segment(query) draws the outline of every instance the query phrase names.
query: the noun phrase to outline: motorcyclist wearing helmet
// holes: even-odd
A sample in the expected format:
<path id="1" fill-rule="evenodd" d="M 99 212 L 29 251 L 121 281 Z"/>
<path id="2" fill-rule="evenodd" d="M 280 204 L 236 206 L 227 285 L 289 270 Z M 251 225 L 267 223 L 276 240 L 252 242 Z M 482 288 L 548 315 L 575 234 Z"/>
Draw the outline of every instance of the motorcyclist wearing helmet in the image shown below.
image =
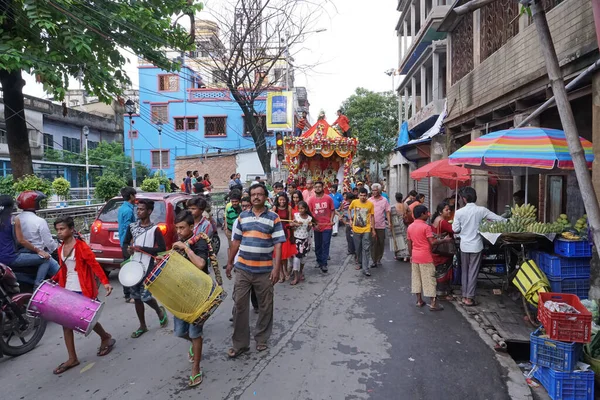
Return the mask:
<path id="1" fill-rule="evenodd" d="M 17 206 L 23 210 L 15 219 L 15 235 L 18 243 L 25 248 L 20 251 L 26 254 L 33 254 L 37 257 L 42 259 L 43 262 L 38 269 L 35 281 L 35 286 L 37 286 L 48 276 L 52 276 L 58 272 L 59 266 L 57 262 L 50 256 L 58 247 L 57 242 L 53 239 L 47 223 L 44 219 L 36 215 L 36 211 L 41 208 L 41 202 L 46 199 L 46 195 L 39 191 L 23 191 L 17 198 Z"/>
<path id="2" fill-rule="evenodd" d="M 11 218 L 14 206 L 14 202 L 11 196 L 5 195 L 0 195 L 0 263 L 8 265 L 17 272 L 24 267 L 38 267 L 35 282 L 36 287 L 41 283 L 46 276 L 51 276 L 58 271 L 58 264 L 55 260 L 42 258 L 40 255 L 29 252 L 16 252 L 13 236 L 13 228 Z"/>

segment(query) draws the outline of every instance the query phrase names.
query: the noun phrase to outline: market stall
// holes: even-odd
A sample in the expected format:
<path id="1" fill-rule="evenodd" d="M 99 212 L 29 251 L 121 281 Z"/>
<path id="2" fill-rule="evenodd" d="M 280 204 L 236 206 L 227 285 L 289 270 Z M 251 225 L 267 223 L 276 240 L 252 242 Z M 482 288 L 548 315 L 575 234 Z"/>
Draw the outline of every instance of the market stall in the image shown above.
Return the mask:
<path id="1" fill-rule="evenodd" d="M 329 125 L 324 119 L 319 119 L 313 126 L 299 137 L 288 136 L 284 139 L 285 159 L 289 172 L 287 183 L 296 182 L 299 187 L 304 187 L 308 178 L 314 181 L 321 180 L 327 185 L 331 184 L 336 177 L 343 184 L 343 191 L 350 191 L 350 183 L 349 179 L 352 174 L 352 162 L 357 149 L 358 140 L 354 138 L 348 138 L 343 136 Z"/>

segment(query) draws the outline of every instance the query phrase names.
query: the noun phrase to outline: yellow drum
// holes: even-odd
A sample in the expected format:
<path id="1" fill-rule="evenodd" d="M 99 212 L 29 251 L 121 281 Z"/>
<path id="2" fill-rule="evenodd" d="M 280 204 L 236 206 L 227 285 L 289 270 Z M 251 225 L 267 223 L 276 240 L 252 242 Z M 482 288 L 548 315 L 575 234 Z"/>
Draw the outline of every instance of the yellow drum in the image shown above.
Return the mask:
<path id="1" fill-rule="evenodd" d="M 221 286 L 217 285 L 208 274 L 200 270 L 183 256 L 174 251 L 164 257 L 162 261 L 158 263 L 144 281 L 145 285 L 152 295 L 176 317 L 189 323 L 202 324 L 216 309 L 226 296 Z"/>

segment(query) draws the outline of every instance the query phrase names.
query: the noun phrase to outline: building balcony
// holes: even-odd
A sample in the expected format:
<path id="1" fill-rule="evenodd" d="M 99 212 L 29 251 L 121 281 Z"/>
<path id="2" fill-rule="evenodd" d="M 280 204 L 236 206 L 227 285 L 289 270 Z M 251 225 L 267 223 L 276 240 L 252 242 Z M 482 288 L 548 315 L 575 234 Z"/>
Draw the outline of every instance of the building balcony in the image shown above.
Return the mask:
<path id="1" fill-rule="evenodd" d="M 426 105 L 418 110 L 415 115 L 408 119 L 408 129 L 412 130 L 417 127 L 424 122 L 430 120 L 434 122 L 437 117 L 443 112 L 444 106 L 446 99 L 439 99 L 431 102 Z"/>

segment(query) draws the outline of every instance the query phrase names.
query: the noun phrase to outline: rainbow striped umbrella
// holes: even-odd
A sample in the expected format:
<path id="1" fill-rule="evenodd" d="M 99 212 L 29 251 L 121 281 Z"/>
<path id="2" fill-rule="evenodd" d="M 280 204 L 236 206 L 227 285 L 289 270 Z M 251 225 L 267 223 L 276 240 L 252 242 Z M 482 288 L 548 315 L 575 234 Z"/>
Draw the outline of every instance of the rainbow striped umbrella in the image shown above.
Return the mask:
<path id="1" fill-rule="evenodd" d="M 573 162 L 567 144 L 565 133 L 561 130 L 534 127 L 517 128 L 493 132 L 475 139 L 449 156 L 450 165 L 467 165 L 477 167 L 508 168 L 513 173 L 540 173 L 540 171 L 534 172 L 529 169 L 539 169 L 546 170 L 561 169 L 570 170 L 574 169 Z M 580 137 L 588 167 L 591 169 L 594 156 L 591 142 Z"/>

